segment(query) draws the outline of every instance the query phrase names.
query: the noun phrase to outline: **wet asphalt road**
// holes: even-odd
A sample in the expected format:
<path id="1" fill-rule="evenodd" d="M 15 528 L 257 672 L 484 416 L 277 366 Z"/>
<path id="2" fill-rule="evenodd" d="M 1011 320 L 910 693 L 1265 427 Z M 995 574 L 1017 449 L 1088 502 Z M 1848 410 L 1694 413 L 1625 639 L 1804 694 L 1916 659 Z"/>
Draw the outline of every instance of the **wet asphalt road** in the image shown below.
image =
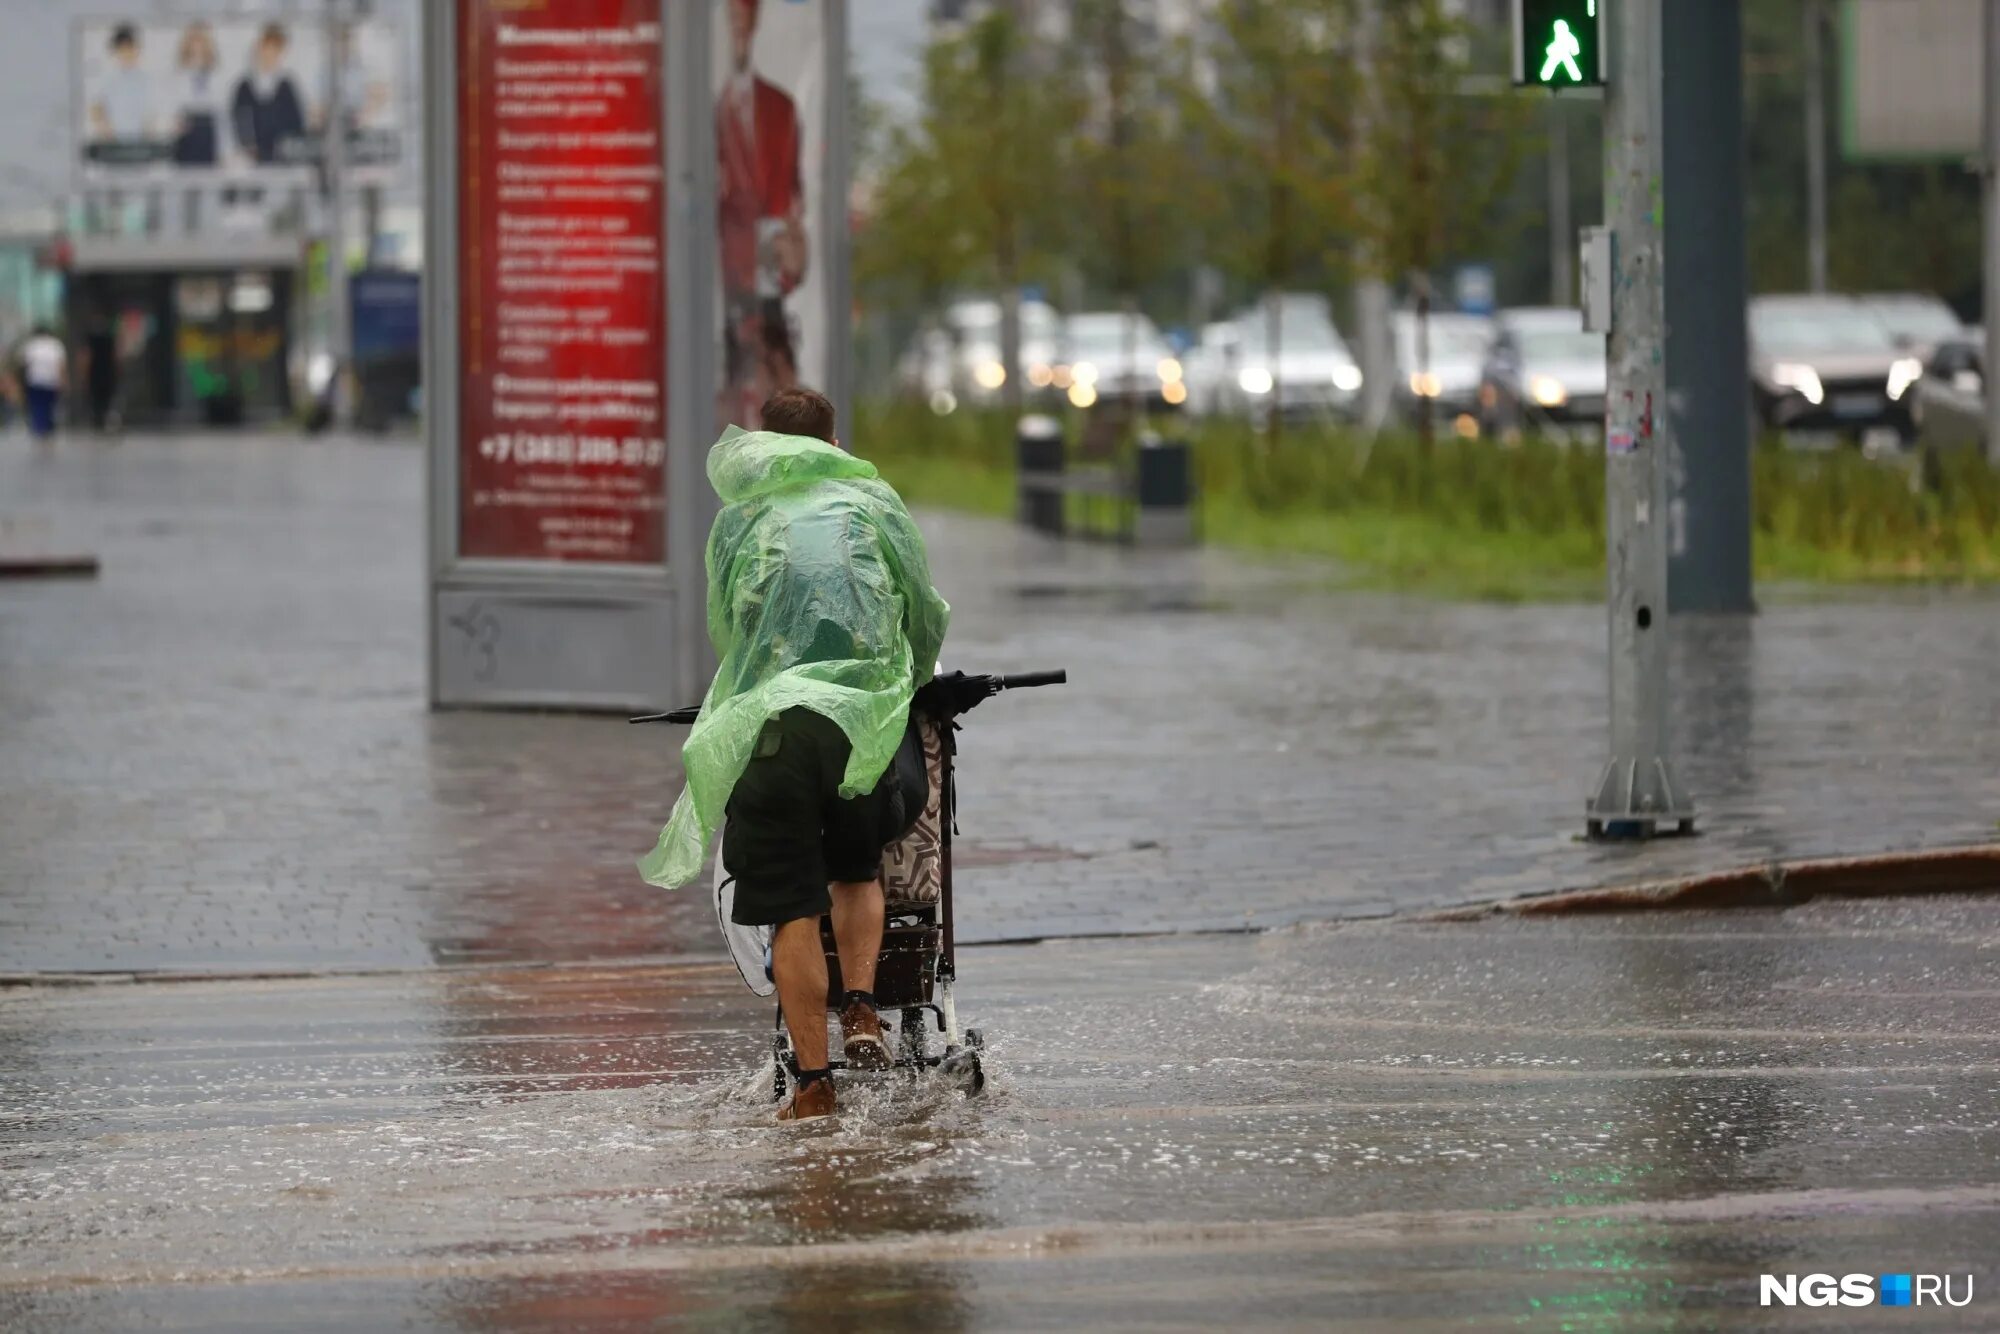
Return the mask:
<path id="1" fill-rule="evenodd" d="M 1702 805 L 1704 836 L 1640 848 L 1581 846 L 1582 800 L 1604 757 L 1604 616 L 1592 606 L 1464 606 L 1331 589 L 1326 566 L 1249 566 L 1216 552 L 1140 553 L 1046 542 L 994 521 L 924 514 L 937 580 L 955 605 L 950 660 L 975 669 L 1069 668 L 1072 685 L 994 701 L 969 718 L 962 755 L 962 929 L 970 939 L 1225 928 L 1360 917 L 1781 859 L 1990 841 L 2000 825 L 2000 599 L 1926 593 L 1771 603 L 1759 618 L 1676 622 L 1676 726 L 1684 776 Z M 0 971 L 280 969 L 674 957 L 712 952 L 712 923 L 699 895 L 651 892 L 633 873 L 680 785 L 673 734 L 612 719 L 424 710 L 419 452 L 411 442 L 247 435 L 68 441 L 48 455 L 0 438 L 0 511 L 34 515 L 103 556 L 98 580 L 0 585 Z"/>
<path id="2" fill-rule="evenodd" d="M 1367 922 L 1234 936 L 977 949 L 965 956 L 964 1010 L 990 1033 L 991 1092 L 973 1101 L 938 1086 L 849 1089 L 838 1124 L 779 1129 L 756 1089 L 767 1012 L 722 969 L 702 966 L 493 968 L 277 981 L 156 983 L 0 990 L 0 1328 L 499 1329 L 942 1329 L 1316 1327 L 1337 1319 L 1363 1329 L 1993 1328 L 2000 1271 L 2000 901 L 1930 899 L 1814 904 L 1790 910 L 1442 924 Z M 1760 1272 L 1972 1273 L 1976 1302 L 1962 1311 L 1769 1310 L 1755 1305 Z"/>

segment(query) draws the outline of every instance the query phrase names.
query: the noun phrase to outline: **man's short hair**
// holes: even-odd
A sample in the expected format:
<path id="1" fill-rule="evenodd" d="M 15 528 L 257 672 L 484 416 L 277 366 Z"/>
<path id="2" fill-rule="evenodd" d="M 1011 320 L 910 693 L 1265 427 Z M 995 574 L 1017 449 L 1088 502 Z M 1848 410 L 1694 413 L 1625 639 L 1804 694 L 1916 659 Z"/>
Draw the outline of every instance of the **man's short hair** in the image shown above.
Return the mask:
<path id="1" fill-rule="evenodd" d="M 761 410 L 762 428 L 768 431 L 816 438 L 831 444 L 835 439 L 835 409 L 830 400 L 818 391 L 802 387 L 780 389 L 767 399 Z"/>
<path id="2" fill-rule="evenodd" d="M 115 51 L 123 47 L 138 47 L 138 31 L 132 23 L 121 23 L 115 27 L 108 43 L 109 49 Z"/>

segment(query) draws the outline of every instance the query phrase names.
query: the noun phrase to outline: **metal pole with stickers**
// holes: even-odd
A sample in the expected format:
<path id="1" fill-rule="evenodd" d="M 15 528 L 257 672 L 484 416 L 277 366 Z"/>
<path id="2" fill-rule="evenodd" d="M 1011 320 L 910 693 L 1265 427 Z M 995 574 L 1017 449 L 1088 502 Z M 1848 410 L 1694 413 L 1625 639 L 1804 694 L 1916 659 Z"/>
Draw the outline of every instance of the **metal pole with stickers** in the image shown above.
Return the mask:
<path id="1" fill-rule="evenodd" d="M 1669 756 L 1667 476 L 1673 428 L 1667 390 L 1662 181 L 1662 0 L 1620 0 L 1606 5 L 1605 226 L 1586 233 L 1582 261 L 1586 327 L 1608 336 L 1608 386 L 1605 431 L 1607 582 L 1611 754 L 1586 805 L 1587 832 L 1594 837 L 1643 837 L 1693 831 L 1694 806 L 1676 778 Z"/>

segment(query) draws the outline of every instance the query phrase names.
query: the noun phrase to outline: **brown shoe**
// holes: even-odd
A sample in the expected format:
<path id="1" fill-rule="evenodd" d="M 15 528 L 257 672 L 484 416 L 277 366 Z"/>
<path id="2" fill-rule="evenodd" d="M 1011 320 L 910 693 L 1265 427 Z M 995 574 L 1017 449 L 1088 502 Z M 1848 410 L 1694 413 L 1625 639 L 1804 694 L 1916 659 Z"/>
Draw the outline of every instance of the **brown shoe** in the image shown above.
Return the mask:
<path id="1" fill-rule="evenodd" d="M 840 1019 L 844 1042 L 844 1055 L 850 1069 L 885 1070 L 891 1068 L 892 1060 L 882 1034 L 881 1022 L 875 1008 L 864 999 L 850 999 L 841 1012 Z"/>
<path id="2" fill-rule="evenodd" d="M 792 1099 L 779 1114 L 778 1120 L 782 1122 L 817 1118 L 832 1115 L 837 1108 L 833 1083 L 830 1077 L 823 1076 L 797 1088 Z"/>

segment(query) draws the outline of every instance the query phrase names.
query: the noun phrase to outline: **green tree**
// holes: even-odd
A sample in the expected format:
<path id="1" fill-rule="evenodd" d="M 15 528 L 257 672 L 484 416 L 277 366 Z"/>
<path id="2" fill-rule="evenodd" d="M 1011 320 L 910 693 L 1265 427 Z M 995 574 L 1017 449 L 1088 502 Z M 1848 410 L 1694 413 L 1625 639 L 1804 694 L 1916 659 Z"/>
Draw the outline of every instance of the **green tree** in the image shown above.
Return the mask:
<path id="1" fill-rule="evenodd" d="M 1846 159 L 1838 141 L 1828 146 L 1828 262 L 1830 286 L 1849 291 L 1913 289 L 1938 293 L 1969 313 L 1978 291 L 1980 192 L 1977 174 L 1956 163 L 1876 163 Z M 1829 36 L 1824 87 L 1810 88 L 1804 55 L 1806 14 L 1797 0 L 1746 0 L 1743 6 L 1747 211 L 1751 285 L 1757 291 L 1799 291 L 1808 287 L 1805 102 L 1813 94 L 1826 99 L 1828 127 L 1839 126 L 1838 48 Z"/>
<path id="2" fill-rule="evenodd" d="M 1085 93 L 1084 116 L 1070 144 L 1067 194 L 1074 198 L 1070 239 L 1086 281 L 1114 293 L 1128 317 L 1128 337 L 1136 337 L 1136 316 L 1145 292 L 1192 265 L 1197 244 L 1188 209 L 1188 162 L 1178 133 L 1179 110 L 1161 52 L 1142 47 L 1145 36 L 1131 20 L 1123 0 L 1076 0 L 1073 16 L 1074 39 L 1067 52 L 1073 83 Z"/>
<path id="3" fill-rule="evenodd" d="M 957 34 L 934 43 L 926 53 L 921 114 L 914 124 L 894 128 L 886 135 L 868 224 L 857 238 L 857 276 L 878 291 L 895 292 L 929 306 L 956 287 L 997 287 L 1003 304 L 1002 340 L 1008 404 L 1020 405 L 1018 293 L 1024 280 L 1045 279 L 1055 266 L 1064 220 L 1060 183 L 1067 144 L 1079 113 L 1079 99 L 1048 63 L 1035 58 L 1011 12 L 998 7 Z"/>
<path id="4" fill-rule="evenodd" d="M 1356 222 L 1354 157 L 1360 82 L 1357 0 L 1219 0 L 1212 14 L 1212 40 L 1184 50 L 1178 81 L 1184 138 L 1204 188 L 1183 195 L 1210 262 L 1269 297 L 1293 287 L 1324 287 L 1342 270 Z M 1282 302 L 1266 301 L 1267 341 L 1274 366 L 1283 345 Z M 1275 427 L 1283 415 L 1282 378 L 1274 375 L 1271 419 Z"/>
<path id="5" fill-rule="evenodd" d="M 1359 212 L 1364 255 L 1380 279 L 1410 284 L 1418 318 L 1419 368 L 1425 369 L 1433 278 L 1444 262 L 1498 239 L 1494 221 L 1510 193 L 1523 156 L 1531 143 L 1532 103 L 1519 94 L 1474 95 L 1469 91 L 1471 30 L 1439 0 L 1402 0 L 1379 9 L 1369 65 L 1372 96 L 1364 133 Z M 1432 425 L 1428 398 L 1420 398 L 1419 433 L 1428 440 Z"/>

